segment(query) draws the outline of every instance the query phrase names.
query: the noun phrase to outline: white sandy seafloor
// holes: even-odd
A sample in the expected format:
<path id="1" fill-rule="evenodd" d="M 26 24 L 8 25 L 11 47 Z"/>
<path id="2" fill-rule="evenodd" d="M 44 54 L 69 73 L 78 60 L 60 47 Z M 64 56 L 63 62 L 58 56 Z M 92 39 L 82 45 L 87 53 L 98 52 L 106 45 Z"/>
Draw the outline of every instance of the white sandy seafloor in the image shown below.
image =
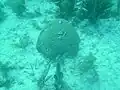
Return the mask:
<path id="1" fill-rule="evenodd" d="M 80 45 L 80 49 L 77 57 L 73 59 L 66 59 L 65 61 L 64 79 L 71 89 L 72 90 L 120 90 L 120 84 L 119 86 L 120 78 L 120 21 L 118 21 L 113 18 L 112 18 L 108 20 L 101 20 L 99 24 L 95 26 L 92 26 L 88 24 L 87 25 L 87 21 L 84 21 L 75 27 L 76 28 L 81 40 Z M 5 9 L 9 16 L 8 17 L 4 22 L 0 24 L 0 61 L 4 64 L 9 64 L 9 67 L 14 67 L 14 69 L 10 70 L 9 73 L 9 78 L 14 78 L 14 80 L 11 85 L 9 89 L 10 90 L 39 90 L 38 85 L 37 87 L 37 82 L 40 76 L 44 73 L 44 69 L 46 68 L 46 61 L 36 49 L 36 43 L 38 36 L 40 32 L 44 27 L 44 25 L 48 23 L 48 21 L 55 18 L 55 12 L 56 8 L 54 4 L 49 2 L 42 2 L 38 3 L 37 0 L 34 1 L 30 0 L 27 4 L 27 8 L 31 11 L 39 7 L 42 14 L 40 17 L 37 17 L 33 19 L 19 19 L 9 9 Z M 83 76 L 79 75 L 79 69 L 74 69 L 76 68 L 78 64 L 74 64 L 81 60 L 83 55 L 84 57 L 90 53 L 88 52 L 92 52 L 93 54 L 97 59 L 95 63 L 97 66 L 96 70 L 98 74 L 94 76 L 92 75 L 96 73 L 89 73 L 89 72 Z M 53 76 L 55 72 L 55 68 L 54 65 L 52 65 L 49 72 L 47 76 L 51 76 L 51 78 L 46 82 L 44 87 L 43 90 L 55 90 L 54 87 L 54 81 Z M 24 35 L 26 35 L 29 37 L 28 41 L 28 46 L 24 49 L 15 46 Z M 0 87 L 0 90 L 6 90 L 6 88 L 4 87 Z M 0 76 L 1 82 L 3 78 L 4 77 Z M 33 23 L 38 23 L 39 27 L 35 24 Z M 86 77 L 91 76 L 92 78 L 88 78 Z M 1 71 L 0 74 L 1 76 Z"/>

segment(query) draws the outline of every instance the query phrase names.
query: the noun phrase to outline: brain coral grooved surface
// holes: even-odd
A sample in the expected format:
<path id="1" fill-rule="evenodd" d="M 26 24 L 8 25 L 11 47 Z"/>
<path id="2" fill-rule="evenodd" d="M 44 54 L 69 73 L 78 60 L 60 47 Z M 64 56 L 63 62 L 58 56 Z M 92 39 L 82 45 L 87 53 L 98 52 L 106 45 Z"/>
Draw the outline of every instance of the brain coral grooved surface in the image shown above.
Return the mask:
<path id="1" fill-rule="evenodd" d="M 65 55 L 65 57 L 72 57 L 76 56 L 79 49 L 79 44 L 80 40 L 78 35 L 76 31 L 73 26 L 66 21 L 64 20 L 55 20 L 51 21 L 39 35 L 37 42 L 36 49 L 37 47 L 38 52 L 42 53 L 44 56 L 50 59 L 55 59 L 58 55 L 63 56 L 61 55 Z"/>

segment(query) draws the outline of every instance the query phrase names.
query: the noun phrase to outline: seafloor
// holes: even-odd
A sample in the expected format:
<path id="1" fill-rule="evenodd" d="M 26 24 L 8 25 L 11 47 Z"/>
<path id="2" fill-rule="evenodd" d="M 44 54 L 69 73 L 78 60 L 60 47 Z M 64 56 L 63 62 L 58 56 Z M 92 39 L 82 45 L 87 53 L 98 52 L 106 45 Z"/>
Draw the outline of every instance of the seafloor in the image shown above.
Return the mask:
<path id="1" fill-rule="evenodd" d="M 39 7 L 41 15 L 39 17 L 29 18 L 30 17 L 23 18 L 19 18 L 7 7 L 4 9 L 6 13 L 7 11 L 8 16 L 0 25 L 0 80 L 0 90 L 40 90 L 39 88 L 38 82 L 40 77 L 44 72 L 45 68 L 47 67 L 46 60 L 36 49 L 36 42 L 39 34 L 47 23 L 51 20 L 55 19 L 56 7 L 54 3 L 44 0 L 40 2 L 39 0 L 28 0 L 27 7 L 31 12 Z M 115 19 L 116 18 L 110 18 L 108 19 L 100 20 L 98 24 L 96 25 L 92 25 L 87 22 L 87 20 L 82 21 L 78 24 L 74 26 L 78 33 L 81 40 L 80 44 L 80 48 L 77 56 L 73 59 L 66 59 L 63 74 L 64 72 L 64 80 L 68 85 L 71 89 L 68 90 L 120 90 L 120 84 L 119 86 L 120 78 L 120 21 Z M 82 72 L 84 74 L 80 74 L 82 66 L 79 66 L 80 61 L 86 56 L 89 55 L 90 51 L 96 58 L 95 64 L 95 68 L 93 70 Z M 54 85 L 54 78 L 53 76 L 55 72 L 55 66 L 51 64 L 50 70 L 48 73 L 47 77 L 50 77 L 45 83 L 44 87 L 41 89 L 46 90 L 55 90 Z M 22 48 L 19 44 L 24 44 L 24 41 L 27 46 Z M 23 39 L 23 42 L 20 42 L 19 39 Z M 5 83 L 3 85 L 3 82 L 7 82 Z M 5 75 L 7 76 L 3 76 L 3 74 Z M 4 80 L 9 80 L 7 81 Z"/>

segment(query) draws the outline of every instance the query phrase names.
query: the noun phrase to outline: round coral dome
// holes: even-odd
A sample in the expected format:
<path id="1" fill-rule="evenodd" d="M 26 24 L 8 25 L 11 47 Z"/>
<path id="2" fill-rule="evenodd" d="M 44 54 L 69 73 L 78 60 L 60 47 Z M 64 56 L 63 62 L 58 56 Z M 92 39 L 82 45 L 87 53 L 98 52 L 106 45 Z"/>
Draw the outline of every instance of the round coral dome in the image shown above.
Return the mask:
<path id="1" fill-rule="evenodd" d="M 79 45 L 80 39 L 76 31 L 73 26 L 66 21 L 64 20 L 58 19 L 60 20 L 55 20 L 51 21 L 39 35 L 37 42 L 36 47 L 38 51 L 38 52 L 42 53 L 44 56 L 52 60 L 54 60 L 59 56 L 63 56 L 64 54 L 65 58 L 71 57 L 75 57 L 76 56 L 79 49 Z"/>

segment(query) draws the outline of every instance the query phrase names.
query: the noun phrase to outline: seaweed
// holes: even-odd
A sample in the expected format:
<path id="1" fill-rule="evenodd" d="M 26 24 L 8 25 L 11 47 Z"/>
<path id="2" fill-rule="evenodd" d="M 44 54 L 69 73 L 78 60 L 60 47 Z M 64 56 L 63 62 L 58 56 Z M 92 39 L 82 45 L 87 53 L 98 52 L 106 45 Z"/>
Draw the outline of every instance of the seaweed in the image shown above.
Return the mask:
<path id="1" fill-rule="evenodd" d="M 61 65 L 62 64 L 58 63 L 56 65 L 56 71 L 54 77 L 55 80 L 54 83 L 55 90 L 72 90 L 71 87 L 67 84 L 68 83 L 63 80 L 64 75 L 62 71 L 61 70 Z"/>
<path id="2" fill-rule="evenodd" d="M 25 0 L 7 0 L 6 2 L 6 6 L 7 4 L 10 8 L 11 6 L 12 11 L 16 14 L 16 16 L 20 17 L 24 15 L 23 14 L 26 10 L 25 4 Z"/>
<path id="3" fill-rule="evenodd" d="M 59 10 L 57 14 L 57 18 L 58 17 L 65 19 L 68 19 L 74 16 L 75 0 L 57 0 L 56 3 L 56 4 L 59 8 Z"/>
<path id="4" fill-rule="evenodd" d="M 4 88 L 8 89 L 15 83 L 15 79 L 9 75 L 11 70 L 13 70 L 17 68 L 15 66 L 11 66 L 9 62 L 3 63 L 0 61 L 0 87 L 6 87 Z"/>
<path id="5" fill-rule="evenodd" d="M 98 21 L 96 20 L 108 18 L 110 17 L 111 8 L 112 6 L 113 5 L 111 0 L 83 0 L 82 3 L 81 9 L 79 10 L 78 11 L 79 14 L 78 15 L 79 19 L 88 19 L 90 22 L 95 23 Z"/>
<path id="6" fill-rule="evenodd" d="M 4 11 L 4 6 L 0 1 L 0 23 L 4 21 L 5 20 L 7 16 L 5 12 Z"/>
<path id="7" fill-rule="evenodd" d="M 45 84 L 51 77 L 52 76 L 47 76 L 50 69 L 51 64 L 49 63 L 48 67 L 46 68 L 45 69 L 43 73 L 40 77 L 37 83 L 37 84 L 39 88 L 39 90 L 42 90 L 44 88 Z"/>
<path id="8" fill-rule="evenodd" d="M 88 56 L 85 56 L 83 61 L 81 62 L 80 62 L 78 67 L 81 75 L 89 71 L 90 70 L 95 68 L 96 67 L 95 62 L 97 58 L 90 52 Z"/>

